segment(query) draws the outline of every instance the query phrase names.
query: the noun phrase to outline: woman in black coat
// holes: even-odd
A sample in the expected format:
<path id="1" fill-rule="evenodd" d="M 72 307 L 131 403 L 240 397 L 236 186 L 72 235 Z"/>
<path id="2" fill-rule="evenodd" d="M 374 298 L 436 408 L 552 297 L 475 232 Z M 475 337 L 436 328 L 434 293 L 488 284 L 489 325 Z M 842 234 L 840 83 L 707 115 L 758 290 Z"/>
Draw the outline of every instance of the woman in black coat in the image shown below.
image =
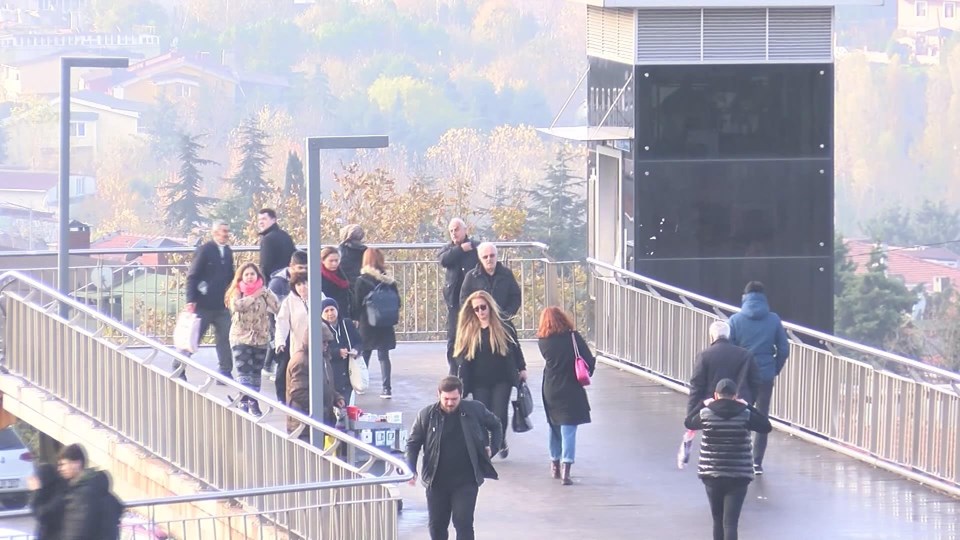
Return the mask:
<path id="1" fill-rule="evenodd" d="M 550 432 L 551 475 L 562 480 L 563 485 L 571 485 L 570 471 L 575 459 L 576 436 L 577 426 L 591 422 L 589 402 L 584 387 L 577 381 L 575 366 L 577 349 L 588 365 L 589 373 L 593 375 L 596 361 L 583 337 L 576 331 L 570 317 L 558 307 L 548 307 L 542 312 L 538 331 L 539 347 L 545 362 L 542 388 L 544 409 L 547 416 Z"/>
<path id="2" fill-rule="evenodd" d="M 326 247 L 321 250 L 322 273 L 321 290 L 324 296 L 336 300 L 340 318 L 351 318 L 352 303 L 352 285 L 341 267 L 341 255 L 337 248 L 331 247 Z"/>
<path id="3" fill-rule="evenodd" d="M 381 368 L 382 382 L 381 398 L 389 400 L 392 396 L 390 351 L 396 348 L 395 326 L 382 326 L 376 327 L 371 325 L 366 308 L 363 303 L 366 296 L 379 285 L 383 285 L 394 290 L 399 298 L 399 291 L 394 279 L 386 275 L 385 262 L 382 252 L 375 248 L 368 248 L 364 253 L 361 273 L 354 284 L 353 295 L 353 312 L 357 314 L 362 345 L 362 353 L 365 363 L 369 366 L 370 358 L 376 349 Z"/>
<path id="4" fill-rule="evenodd" d="M 339 246 L 339 252 L 341 256 L 340 268 L 346 277 L 352 287 L 361 273 L 363 262 L 363 256 L 368 248 L 363 242 L 365 236 L 365 232 L 361 226 L 357 224 L 349 224 L 341 230 L 341 242 Z M 354 318 L 358 317 L 355 313 Z"/>
<path id="5" fill-rule="evenodd" d="M 349 374 L 350 358 L 357 355 L 362 349 L 362 340 L 354 322 L 350 319 L 339 316 L 339 306 L 336 300 L 328 297 L 321 301 L 322 318 L 335 337 L 335 341 L 330 343 L 330 365 L 333 371 L 333 383 L 338 393 L 349 403 L 353 389 Z"/>
<path id="6" fill-rule="evenodd" d="M 30 502 L 30 508 L 37 521 L 36 540 L 59 540 L 62 534 L 65 500 L 66 483 L 57 470 L 56 466 L 49 464 L 40 464 L 37 468 L 35 478 L 31 480 L 31 486 L 34 490 Z"/>

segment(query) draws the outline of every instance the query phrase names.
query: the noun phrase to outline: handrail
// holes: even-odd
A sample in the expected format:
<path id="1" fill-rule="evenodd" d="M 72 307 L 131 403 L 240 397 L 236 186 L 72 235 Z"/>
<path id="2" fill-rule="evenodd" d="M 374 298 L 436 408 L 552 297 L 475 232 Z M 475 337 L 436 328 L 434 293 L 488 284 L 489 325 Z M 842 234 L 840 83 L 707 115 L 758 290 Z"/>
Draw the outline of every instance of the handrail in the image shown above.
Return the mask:
<path id="1" fill-rule="evenodd" d="M 837 345 L 860 352 L 881 357 L 886 360 L 914 369 L 918 369 L 952 381 L 955 388 L 960 384 L 960 374 L 872 347 L 855 342 L 792 323 L 784 321 L 783 325 L 785 329 L 800 333 L 822 341 Z M 680 288 L 609 264 L 589 257 L 586 262 L 595 267 L 620 274 L 629 279 L 642 282 L 649 286 L 719 309 L 734 313 L 738 312 L 742 309 Z"/>
<path id="2" fill-rule="evenodd" d="M 144 345 L 169 355 L 184 365 L 188 365 L 207 376 L 209 380 L 197 388 L 209 387 L 213 380 L 242 394 L 252 394 L 251 390 L 214 370 L 210 369 L 175 350 L 167 347 L 159 342 L 131 328 L 124 326 L 107 316 L 75 300 L 63 295 L 54 289 L 17 271 L 7 271 L 0 275 L 0 282 L 9 279 L 22 282 L 39 291 L 54 298 L 56 301 L 65 303 L 75 310 L 140 342 Z M 413 479 L 413 474 L 408 465 L 404 462 L 376 447 L 363 442 L 326 425 L 267 396 L 257 393 L 256 398 L 270 407 L 295 418 L 300 422 L 346 444 L 353 445 L 363 452 L 382 461 L 389 463 L 402 472 L 396 476 L 391 476 L 387 482 L 396 483 Z M 178 378 L 181 368 L 167 375 L 172 379 Z M 266 414 L 257 419 L 257 423 L 263 422 Z M 60 318 L 57 314 L 51 312 L 50 316 Z"/>
<path id="3" fill-rule="evenodd" d="M 69 255 L 122 255 L 135 254 L 176 253 L 191 254 L 196 250 L 196 246 L 184 246 L 180 247 L 144 247 L 85 249 L 69 249 Z M 400 250 L 441 249 L 448 244 L 447 242 L 426 242 L 422 243 L 386 244 L 369 243 L 365 245 L 379 249 Z M 55 256 L 59 252 L 48 250 L 19 250 L 15 251 L 0 251 L 0 257 Z M 492 242 L 499 248 L 533 248 L 545 251 L 550 247 L 546 244 L 541 242 L 518 241 L 514 242 Z M 258 251 L 261 247 L 255 246 L 230 246 L 232 251 L 237 253 Z M 306 250 L 306 245 L 298 245 L 297 249 Z"/>

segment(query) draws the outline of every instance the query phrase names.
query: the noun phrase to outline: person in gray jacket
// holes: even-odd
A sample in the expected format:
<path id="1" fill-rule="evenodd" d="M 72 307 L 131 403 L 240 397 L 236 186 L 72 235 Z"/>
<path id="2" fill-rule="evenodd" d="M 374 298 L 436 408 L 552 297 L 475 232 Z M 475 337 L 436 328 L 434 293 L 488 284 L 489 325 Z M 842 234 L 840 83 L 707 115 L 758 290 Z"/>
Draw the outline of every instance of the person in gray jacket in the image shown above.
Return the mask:
<path id="1" fill-rule="evenodd" d="M 765 415 L 769 414 L 775 380 L 784 367 L 789 353 L 789 342 L 780 318 L 777 314 L 771 311 L 762 282 L 752 281 L 745 286 L 741 311 L 733 315 L 729 320 L 730 330 L 730 342 L 751 352 L 755 360 L 759 374 L 759 384 L 755 390 L 753 397 L 757 410 Z M 767 434 L 758 434 L 755 438 L 753 447 L 754 473 L 761 476 L 764 471 L 762 465 L 767 444 Z"/>
<path id="2" fill-rule="evenodd" d="M 749 485 L 753 478 L 750 432 L 769 433 L 772 429 L 769 419 L 738 397 L 737 385 L 732 379 L 722 379 L 717 385 L 713 399 L 705 400 L 698 409 L 687 415 L 684 424 L 687 429 L 703 431 L 698 469 L 698 475 L 704 484 L 712 514 L 714 540 L 737 540 L 739 518 Z"/>

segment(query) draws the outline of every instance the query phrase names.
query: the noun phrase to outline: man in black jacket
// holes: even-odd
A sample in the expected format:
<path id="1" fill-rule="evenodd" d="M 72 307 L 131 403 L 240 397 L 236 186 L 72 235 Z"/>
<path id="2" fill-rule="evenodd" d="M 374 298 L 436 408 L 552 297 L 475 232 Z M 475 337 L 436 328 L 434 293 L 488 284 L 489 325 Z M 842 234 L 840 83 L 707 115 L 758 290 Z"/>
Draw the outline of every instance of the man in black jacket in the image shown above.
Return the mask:
<path id="1" fill-rule="evenodd" d="M 58 461 L 58 470 L 67 483 L 64 502 L 62 534 L 59 538 L 63 540 L 116 540 L 119 536 L 119 524 L 123 511 L 123 505 L 110 491 L 110 479 L 108 474 L 103 471 L 87 468 L 87 459 L 81 445 L 73 444 L 65 447 L 61 450 Z"/>
<path id="2" fill-rule="evenodd" d="M 479 290 L 484 290 L 490 293 L 499 306 L 503 316 L 508 319 L 512 318 L 518 313 L 522 303 L 522 293 L 518 283 L 512 271 L 497 260 L 497 248 L 493 243 L 483 242 L 477 248 L 480 264 L 473 269 L 466 273 L 461 289 L 459 300 L 461 306 L 471 294 Z"/>
<path id="3" fill-rule="evenodd" d="M 730 326 L 725 321 L 716 321 L 710 325 L 709 332 L 711 345 L 698 354 L 690 383 L 691 389 L 689 396 L 687 411 L 688 414 L 701 407 L 702 402 L 710 396 L 721 379 L 733 379 L 738 385 L 740 398 L 749 404 L 753 403 L 761 382 L 759 370 L 752 354 L 747 350 L 729 342 Z"/>
<path id="4" fill-rule="evenodd" d="M 438 402 L 424 408 L 418 413 L 407 441 L 406 460 L 416 475 L 419 456 L 422 449 L 424 456 L 419 476 L 426 489 L 430 540 L 446 540 L 449 536 L 448 530 L 451 518 L 459 540 L 471 540 L 475 538 L 473 524 L 478 490 L 486 478 L 497 479 L 498 476 L 489 459 L 500 447 L 503 435 L 499 419 L 478 401 L 461 401 L 463 389 L 462 383 L 457 377 L 449 376 L 441 380 L 438 390 L 439 398 Z M 416 485 L 416 477 L 409 483 Z"/>
<path id="5" fill-rule="evenodd" d="M 454 359 L 453 354 L 459 310 L 461 305 L 460 296 L 465 274 L 479 265 L 479 259 L 477 253 L 477 243 L 467 236 L 466 226 L 463 220 L 458 217 L 449 222 L 449 231 L 451 242 L 442 248 L 439 253 L 439 262 L 445 270 L 445 279 L 443 293 L 448 310 L 447 329 L 447 358 L 451 376 L 457 372 L 457 365 Z"/>
<path id="6" fill-rule="evenodd" d="M 202 339 L 211 325 L 214 327 L 219 370 L 225 377 L 232 377 L 233 364 L 229 339 L 231 316 L 225 304 L 225 295 L 234 275 L 234 262 L 232 250 L 228 244 L 230 233 L 229 225 L 219 220 L 212 226 L 212 239 L 196 249 L 186 280 L 186 310 L 195 313 L 200 319 L 200 338 Z M 174 370 L 180 366 L 175 361 Z"/>
<path id="7" fill-rule="evenodd" d="M 260 246 L 260 260 L 259 264 L 261 272 L 268 280 L 277 271 L 286 267 L 290 261 L 292 255 L 296 250 L 295 244 L 289 234 L 280 228 L 278 224 L 275 210 L 268 208 L 263 208 L 258 211 L 258 230 L 261 237 Z"/>

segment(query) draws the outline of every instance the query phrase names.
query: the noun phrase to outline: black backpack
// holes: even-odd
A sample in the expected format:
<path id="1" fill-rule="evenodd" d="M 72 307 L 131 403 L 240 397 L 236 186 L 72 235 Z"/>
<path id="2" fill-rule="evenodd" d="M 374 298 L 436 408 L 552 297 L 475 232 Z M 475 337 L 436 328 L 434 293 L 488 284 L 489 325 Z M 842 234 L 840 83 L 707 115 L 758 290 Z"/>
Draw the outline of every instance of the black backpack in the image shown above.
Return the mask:
<path id="1" fill-rule="evenodd" d="M 363 304 L 366 310 L 368 321 L 371 326 L 379 328 L 386 327 L 393 327 L 399 322 L 400 302 L 400 298 L 398 292 L 395 287 L 378 282 L 373 289 L 364 297 Z"/>

